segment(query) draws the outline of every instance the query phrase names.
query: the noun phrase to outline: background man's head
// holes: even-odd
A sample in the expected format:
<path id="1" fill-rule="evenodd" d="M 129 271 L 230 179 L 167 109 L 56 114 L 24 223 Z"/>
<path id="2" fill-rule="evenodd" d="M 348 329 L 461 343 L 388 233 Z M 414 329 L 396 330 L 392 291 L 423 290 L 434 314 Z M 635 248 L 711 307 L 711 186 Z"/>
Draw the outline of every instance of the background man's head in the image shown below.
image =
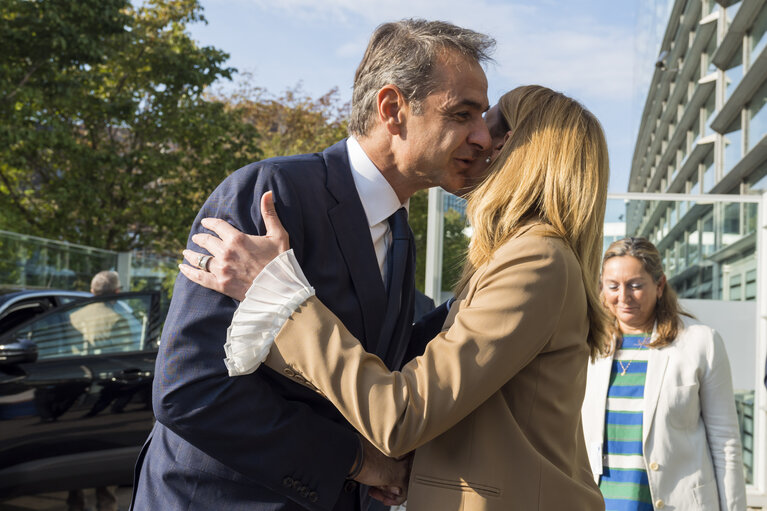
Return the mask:
<path id="1" fill-rule="evenodd" d="M 116 293 L 120 292 L 121 286 L 118 273 L 114 271 L 101 271 L 92 278 L 90 291 L 93 295 L 97 296 Z"/>
<path id="2" fill-rule="evenodd" d="M 351 117 L 348 128 L 351 135 L 362 136 L 368 135 L 377 111 L 377 94 L 382 87 L 389 84 L 397 86 L 413 110 L 418 114 L 420 103 L 441 85 L 435 78 L 436 62 L 446 51 L 480 64 L 490 61 L 490 54 L 495 46 L 495 41 L 489 36 L 445 22 L 416 19 L 407 19 L 380 25 L 373 34 L 360 64 L 355 74 Z"/>

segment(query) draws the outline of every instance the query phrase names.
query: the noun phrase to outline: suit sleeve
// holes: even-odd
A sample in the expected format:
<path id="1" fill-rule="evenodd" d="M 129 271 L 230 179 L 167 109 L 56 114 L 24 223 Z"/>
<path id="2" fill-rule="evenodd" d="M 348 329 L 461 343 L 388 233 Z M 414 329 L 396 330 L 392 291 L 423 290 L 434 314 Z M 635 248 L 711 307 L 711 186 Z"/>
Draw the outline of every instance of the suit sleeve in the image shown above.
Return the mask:
<path id="1" fill-rule="evenodd" d="M 357 454 L 358 440 L 351 429 L 317 414 L 306 402 L 288 399 L 276 391 L 274 376 L 262 371 L 245 377 L 229 378 L 224 362 L 224 347 L 226 332 L 236 306 L 235 300 L 195 284 L 179 274 L 160 346 L 153 396 L 154 409 L 158 421 L 195 447 L 229 468 L 297 502 L 304 508 L 315 510 L 332 509 Z M 261 195 L 268 190 L 275 190 L 277 210 L 297 251 L 301 250 L 303 235 L 301 202 L 287 178 L 262 168 L 255 178 L 243 181 L 232 175 L 211 195 L 194 221 L 187 247 L 198 252 L 204 251 L 191 241 L 191 235 L 204 231 L 199 221 L 206 217 L 221 217 L 245 232 L 263 234 L 264 229 L 259 207 Z M 301 480 L 310 491 L 298 491 L 284 481 Z"/>
<path id="2" fill-rule="evenodd" d="M 708 365 L 701 380 L 700 397 L 701 411 L 714 467 L 721 509 L 728 511 L 742 510 L 746 508 L 746 496 L 739 427 L 736 414 L 730 366 L 723 341 L 717 332 L 713 331 L 713 341 L 709 345 L 709 351 L 707 355 Z"/>
<path id="3" fill-rule="evenodd" d="M 294 313 L 278 334 L 266 364 L 278 370 L 288 367 L 330 400 L 354 427 L 384 453 L 390 456 L 401 456 L 445 432 L 485 401 L 543 350 L 554 331 L 566 297 L 567 269 L 563 254 L 541 237 L 533 242 L 507 243 L 478 278 L 476 289 L 470 300 L 457 300 L 451 308 L 459 307 L 452 326 L 429 343 L 423 355 L 411 361 L 399 372 L 390 372 L 378 357 L 366 352 L 341 323 L 316 297 L 312 297 Z"/>

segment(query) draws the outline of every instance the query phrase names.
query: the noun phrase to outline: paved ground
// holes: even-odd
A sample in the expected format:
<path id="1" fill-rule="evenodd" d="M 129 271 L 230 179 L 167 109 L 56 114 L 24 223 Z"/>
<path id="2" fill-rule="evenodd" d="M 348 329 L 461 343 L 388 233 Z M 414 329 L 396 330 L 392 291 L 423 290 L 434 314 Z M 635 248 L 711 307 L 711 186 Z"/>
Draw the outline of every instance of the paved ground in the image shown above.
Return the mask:
<path id="1" fill-rule="evenodd" d="M 57 492 L 21 497 L 5 501 L 0 501 L 0 511 L 67 511 L 66 500 L 67 496 L 67 492 Z M 121 511 L 127 511 L 130 502 L 131 492 L 131 487 L 120 487 L 117 492 L 119 509 Z M 95 507 L 95 498 L 93 490 L 86 490 L 86 505 L 88 510 L 97 511 Z"/>

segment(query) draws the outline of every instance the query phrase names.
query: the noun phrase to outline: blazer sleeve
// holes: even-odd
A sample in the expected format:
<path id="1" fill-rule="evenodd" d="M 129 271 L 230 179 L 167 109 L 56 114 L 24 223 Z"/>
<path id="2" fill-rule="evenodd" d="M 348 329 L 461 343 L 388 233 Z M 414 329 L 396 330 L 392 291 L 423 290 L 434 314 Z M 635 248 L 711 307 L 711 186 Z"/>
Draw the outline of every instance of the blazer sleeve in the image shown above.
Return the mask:
<path id="1" fill-rule="evenodd" d="M 739 427 L 736 414 L 730 366 L 723 341 L 718 333 L 709 329 L 713 334 L 713 342 L 709 344 L 709 352 L 706 358 L 709 364 L 705 370 L 701 379 L 700 398 L 701 412 L 714 467 L 721 509 L 729 511 L 745 510 L 746 506 L 746 494 L 742 460 L 742 452 Z"/>
<path id="2" fill-rule="evenodd" d="M 317 414 L 304 402 L 290 400 L 274 389 L 274 374 L 254 374 L 238 378 L 229 378 L 223 359 L 226 331 L 238 302 L 198 285 L 179 274 L 160 346 L 153 395 L 154 410 L 158 421 L 198 449 L 227 467 L 297 502 L 306 509 L 332 509 L 357 454 L 358 440 L 352 429 Z M 205 231 L 199 221 L 205 217 L 221 217 L 245 232 L 263 234 L 264 229 L 259 207 L 261 195 L 268 190 L 275 190 L 277 209 L 297 251 L 301 250 L 303 235 L 301 200 L 286 177 L 267 169 L 258 170 L 256 179 L 232 175 L 209 198 L 194 221 L 187 247 L 198 252 L 205 251 L 191 241 L 191 235 Z M 284 483 L 286 477 L 299 476 L 305 485 L 318 489 L 313 499 L 306 498 Z"/>
<path id="3" fill-rule="evenodd" d="M 474 277 L 476 284 L 465 299 L 456 301 L 450 309 L 458 308 L 452 326 L 429 343 L 423 355 L 409 362 L 398 372 L 390 372 L 377 356 L 367 353 L 337 318 L 314 296 L 297 309 L 278 334 L 266 364 L 272 368 L 294 374 L 296 379 L 316 389 L 334 404 L 352 425 L 380 450 L 390 456 L 401 456 L 448 430 L 485 401 L 542 351 L 555 330 L 566 297 L 567 267 L 562 249 L 541 236 L 531 236 L 520 241 L 512 240 L 499 249 L 491 262 Z"/>

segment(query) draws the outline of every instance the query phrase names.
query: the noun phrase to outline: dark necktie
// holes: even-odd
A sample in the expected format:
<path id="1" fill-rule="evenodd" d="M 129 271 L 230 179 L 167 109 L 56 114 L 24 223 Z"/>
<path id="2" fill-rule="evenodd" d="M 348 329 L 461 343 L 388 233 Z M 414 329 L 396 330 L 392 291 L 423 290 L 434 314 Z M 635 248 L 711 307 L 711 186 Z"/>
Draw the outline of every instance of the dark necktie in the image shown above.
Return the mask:
<path id="1" fill-rule="evenodd" d="M 392 238 L 387 255 L 387 305 L 377 352 L 389 364 L 399 365 L 407 340 L 402 338 L 409 335 L 409 326 L 412 322 L 415 263 L 413 238 L 407 220 L 407 212 L 405 208 L 401 208 L 388 218 L 391 230 Z"/>

